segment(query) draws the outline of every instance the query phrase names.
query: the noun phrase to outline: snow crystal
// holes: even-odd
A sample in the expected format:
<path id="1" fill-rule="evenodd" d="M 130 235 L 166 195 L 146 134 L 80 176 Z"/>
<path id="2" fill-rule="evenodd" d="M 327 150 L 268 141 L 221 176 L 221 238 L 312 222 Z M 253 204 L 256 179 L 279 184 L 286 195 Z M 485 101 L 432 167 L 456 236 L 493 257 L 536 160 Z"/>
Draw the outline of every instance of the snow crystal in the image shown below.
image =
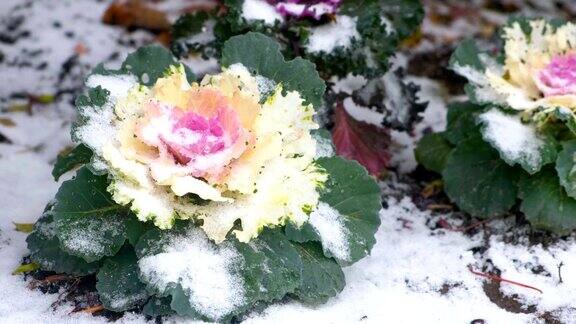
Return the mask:
<path id="1" fill-rule="evenodd" d="M 540 147 L 546 143 L 537 135 L 535 128 L 528 125 L 523 124 L 518 117 L 506 114 L 495 108 L 491 109 L 491 110 L 480 115 L 480 119 L 485 125 L 483 136 L 486 140 L 494 144 L 505 157 L 508 160 L 516 161 L 525 159 L 530 166 L 537 166 L 541 163 Z"/>
<path id="2" fill-rule="evenodd" d="M 137 83 L 136 77 L 129 75 L 91 75 L 85 84 L 89 87 L 95 87 L 99 86 L 109 91 L 110 95 L 106 104 L 102 107 L 83 107 L 80 113 L 85 119 L 85 124 L 76 128 L 75 136 L 94 151 L 97 156 L 102 156 L 102 150 L 106 144 L 114 141 L 117 133 L 116 127 L 114 123 L 116 119 L 114 112 L 114 103 L 117 99 L 127 95 L 130 89 L 134 87 Z M 101 170 L 105 168 L 105 164 L 95 159 L 93 166 L 96 170 Z M 142 77 L 144 79 L 147 74 Z"/>
<path id="3" fill-rule="evenodd" d="M 281 14 L 277 12 L 275 7 L 268 3 L 264 0 L 244 0 L 242 7 L 242 16 L 247 20 L 263 20 L 267 24 L 271 25 L 278 21 L 283 21 L 283 18 Z"/>
<path id="4" fill-rule="evenodd" d="M 137 81 L 135 77 L 131 75 L 102 75 L 94 74 L 89 77 L 85 85 L 92 88 L 99 86 L 109 91 L 112 98 L 120 98 L 126 95 L 137 83 Z M 144 81 L 145 75 L 147 79 L 148 77 L 146 73 L 142 77 L 143 83 Z"/>
<path id="5" fill-rule="evenodd" d="M 341 260 L 349 260 L 350 256 L 350 252 L 347 239 L 348 235 L 348 231 L 344 225 L 342 215 L 335 209 L 326 203 L 324 202 L 320 202 L 315 210 L 310 214 L 309 223 L 315 230 L 321 239 L 323 247 L 337 258 Z"/>
<path id="6" fill-rule="evenodd" d="M 335 155 L 335 150 L 332 142 L 330 138 L 325 138 L 316 134 L 313 134 L 313 137 L 316 141 L 316 152 L 315 157 L 316 159 L 324 157 L 330 157 Z"/>
<path id="7" fill-rule="evenodd" d="M 337 16 L 336 21 L 327 24 L 312 28 L 309 38 L 309 42 L 306 48 L 309 52 L 321 52 L 330 53 L 336 47 L 347 47 L 350 45 L 353 38 L 359 39 L 360 36 L 356 28 L 356 18 L 350 18 L 352 17 L 341 15 L 343 16 Z"/>
<path id="8" fill-rule="evenodd" d="M 102 107 L 86 107 L 82 109 L 81 113 L 85 118 L 86 123 L 83 125 L 76 128 L 75 135 L 78 139 L 88 146 L 99 156 L 101 156 L 103 147 L 108 143 L 114 141 L 116 136 L 117 130 L 114 124 L 115 117 L 113 108 L 111 103 L 107 103 Z"/>
<path id="9" fill-rule="evenodd" d="M 259 93 L 262 95 L 267 95 L 272 94 L 276 87 L 276 83 L 272 80 L 262 76 L 258 75 L 257 77 L 256 75 L 256 80 L 258 87 Z"/>
<path id="10" fill-rule="evenodd" d="M 209 241 L 203 231 L 197 228 L 191 228 L 184 234 L 170 238 L 163 252 L 155 255 L 147 256 L 139 260 L 139 268 L 144 279 L 161 290 L 165 289 L 170 283 L 179 283 L 189 295 L 190 303 L 200 312 L 204 315 L 213 318 L 220 318 L 228 314 L 244 302 L 243 280 L 233 269 L 239 262 L 243 262 L 237 252 L 226 244 L 216 245 Z"/>
<path id="11" fill-rule="evenodd" d="M 61 245 L 71 251 L 76 251 L 83 254 L 102 255 L 105 253 L 107 243 L 109 242 L 109 237 L 117 235 L 118 231 L 123 230 L 123 224 L 118 218 L 111 218 L 105 222 L 99 219 L 91 217 L 86 217 L 82 219 L 82 226 L 74 226 L 66 231 L 62 231 L 60 238 Z M 103 233 L 109 234 L 105 236 Z"/>

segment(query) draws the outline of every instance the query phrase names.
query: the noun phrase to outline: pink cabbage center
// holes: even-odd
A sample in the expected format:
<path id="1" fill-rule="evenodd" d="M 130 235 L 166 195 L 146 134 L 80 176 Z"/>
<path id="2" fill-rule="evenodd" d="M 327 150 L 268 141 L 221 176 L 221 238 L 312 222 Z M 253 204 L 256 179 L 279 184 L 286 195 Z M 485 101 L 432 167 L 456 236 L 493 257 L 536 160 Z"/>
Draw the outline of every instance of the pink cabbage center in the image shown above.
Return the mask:
<path id="1" fill-rule="evenodd" d="M 570 55 L 555 56 L 552 60 L 546 67 L 539 72 L 538 77 L 538 86 L 545 96 L 554 96 L 572 94 L 576 94 L 576 54 L 568 54 Z"/>
<path id="2" fill-rule="evenodd" d="M 185 111 L 176 107 L 171 107 L 152 102 L 148 106 L 147 123 L 140 130 L 139 135 L 146 144 L 158 147 L 161 156 L 172 158 L 176 163 L 186 166 L 192 176 L 199 177 L 221 174 L 225 166 L 229 164 L 232 160 L 239 157 L 247 147 L 247 132 L 243 129 L 236 112 L 231 108 L 224 106 L 218 107 L 213 114 L 208 116 L 192 111 Z"/>

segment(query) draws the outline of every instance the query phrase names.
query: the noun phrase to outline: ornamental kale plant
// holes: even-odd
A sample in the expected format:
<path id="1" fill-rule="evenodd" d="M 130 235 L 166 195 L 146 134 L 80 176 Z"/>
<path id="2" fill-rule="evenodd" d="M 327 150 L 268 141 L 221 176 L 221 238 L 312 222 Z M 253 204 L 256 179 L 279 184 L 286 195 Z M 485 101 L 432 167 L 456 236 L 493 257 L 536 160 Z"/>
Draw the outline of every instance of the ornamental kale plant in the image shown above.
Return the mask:
<path id="1" fill-rule="evenodd" d="M 27 239 L 31 259 L 44 270 L 81 276 L 96 274 L 99 297 L 106 310 L 121 311 L 140 308 L 150 316 L 174 314 L 200 320 L 228 322 L 253 308 L 288 296 L 312 304 L 322 303 L 342 290 L 346 282 L 341 267 L 352 264 L 367 255 L 375 243 L 374 235 L 379 225 L 380 195 L 377 184 L 358 163 L 334 156 L 331 141 L 313 120 L 314 109 L 321 101 L 325 86 L 310 62 L 300 58 L 285 61 L 276 42 L 262 34 L 250 33 L 232 38 L 222 45 L 222 71 L 197 81 L 189 69 L 161 47 L 145 47 L 128 56 L 119 71 L 97 67 L 86 80 L 87 92 L 76 101 L 80 116 L 71 133 L 78 147 L 58 161 L 53 172 L 55 178 L 77 167 L 75 178 L 64 182 Z"/>
<path id="2" fill-rule="evenodd" d="M 576 179 L 575 175 L 576 125 L 576 24 L 555 21 L 513 19 L 502 30 L 503 45 L 500 52 L 492 54 L 480 51 L 473 41 L 464 41 L 456 50 L 451 60 L 452 69 L 469 79 L 466 89 L 470 101 L 449 106 L 447 131 L 425 136 L 416 150 L 417 159 L 424 167 L 442 174 L 446 195 L 463 210 L 476 217 L 492 217 L 506 213 L 520 200 L 519 209 L 535 227 L 565 233 L 576 228 Z"/>
<path id="3" fill-rule="evenodd" d="M 199 12 L 182 16 L 174 25 L 172 50 L 177 57 L 184 57 L 191 53 L 201 53 L 204 58 L 218 58 L 225 42 L 229 37 L 250 31 L 263 33 L 277 40 L 285 57 L 290 58 L 301 56 L 313 62 L 323 79 L 332 83 L 350 75 L 366 77 L 365 85 L 353 93 L 343 93 L 329 87 L 325 97 L 327 107 L 332 108 L 347 97 L 352 98 L 357 106 L 376 110 L 384 115 L 382 122 L 383 126 L 407 130 L 426 105 L 416 104 L 417 85 L 404 82 L 402 71 L 396 69 L 387 73 L 390 59 L 396 51 L 400 42 L 416 32 L 423 18 L 423 8 L 418 0 L 378 0 L 362 1 L 340 0 L 225 0 L 213 13 Z"/>
<path id="4" fill-rule="evenodd" d="M 303 56 L 316 64 L 321 75 L 326 78 L 335 75 L 343 77 L 350 73 L 370 76 L 379 75 L 387 70 L 389 57 L 395 52 L 399 42 L 415 32 L 423 18 L 423 8 L 418 0 L 380 0 L 360 1 L 338 0 L 226 0 L 220 8 L 210 13 L 201 12 L 182 16 L 173 27 L 173 50 L 178 56 L 190 50 L 201 50 L 207 57 L 212 57 L 221 50 L 223 42 L 231 36 L 251 31 L 258 31 L 273 37 L 281 43 L 284 54 L 288 57 Z"/>

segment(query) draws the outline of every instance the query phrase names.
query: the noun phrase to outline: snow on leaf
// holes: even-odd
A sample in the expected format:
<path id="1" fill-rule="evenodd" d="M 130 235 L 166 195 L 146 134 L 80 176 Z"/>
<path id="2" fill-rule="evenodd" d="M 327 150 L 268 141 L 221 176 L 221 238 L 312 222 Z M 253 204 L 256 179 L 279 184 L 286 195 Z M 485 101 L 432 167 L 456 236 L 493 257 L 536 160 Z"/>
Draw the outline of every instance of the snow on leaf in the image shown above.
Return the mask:
<path id="1" fill-rule="evenodd" d="M 538 172 L 543 165 L 553 162 L 557 154 L 554 140 L 538 134 L 536 129 L 533 125 L 523 124 L 518 117 L 506 114 L 495 107 L 479 116 L 479 120 L 484 125 L 481 129 L 483 138 L 499 151 L 501 158 L 510 165 L 519 164 L 523 167 L 523 169 L 531 174 Z"/>

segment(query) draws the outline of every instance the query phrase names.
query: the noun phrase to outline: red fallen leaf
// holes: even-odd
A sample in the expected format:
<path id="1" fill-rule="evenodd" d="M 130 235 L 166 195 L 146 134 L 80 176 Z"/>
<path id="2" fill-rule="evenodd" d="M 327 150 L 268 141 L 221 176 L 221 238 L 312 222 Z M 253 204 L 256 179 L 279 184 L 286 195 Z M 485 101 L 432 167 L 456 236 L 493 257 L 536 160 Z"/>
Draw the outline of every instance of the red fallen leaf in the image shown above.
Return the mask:
<path id="1" fill-rule="evenodd" d="M 372 124 L 356 120 L 346 111 L 341 102 L 336 105 L 334 121 L 335 123 L 332 133 L 333 140 L 337 154 L 343 157 L 357 161 L 361 164 L 368 170 L 370 174 L 376 177 L 380 177 L 385 168 L 389 166 L 390 156 L 388 149 L 391 141 L 389 132 L 385 129 Z"/>

